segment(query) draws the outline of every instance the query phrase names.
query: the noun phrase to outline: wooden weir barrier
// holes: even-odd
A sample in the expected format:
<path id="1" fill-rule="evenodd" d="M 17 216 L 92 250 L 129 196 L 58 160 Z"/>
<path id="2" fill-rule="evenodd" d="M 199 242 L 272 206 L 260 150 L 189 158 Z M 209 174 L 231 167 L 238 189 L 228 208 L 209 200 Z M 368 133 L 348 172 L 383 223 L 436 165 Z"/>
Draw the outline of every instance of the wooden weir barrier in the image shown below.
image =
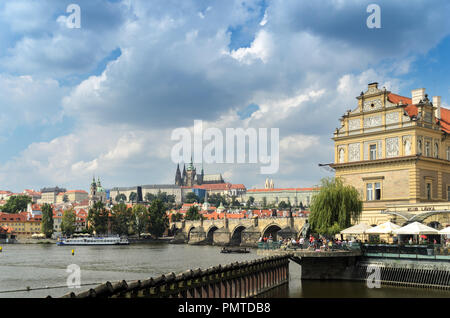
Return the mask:
<path id="1" fill-rule="evenodd" d="M 277 287 L 289 283 L 289 255 L 284 256 L 272 256 L 251 261 L 231 263 L 225 266 L 220 265 L 203 270 L 201 269 L 191 270 L 178 274 L 172 273 L 154 278 L 129 282 L 123 281 L 113 283 L 107 282 L 77 295 L 72 292 L 62 297 L 65 298 L 189 298 L 246 298 L 255 297 Z"/>

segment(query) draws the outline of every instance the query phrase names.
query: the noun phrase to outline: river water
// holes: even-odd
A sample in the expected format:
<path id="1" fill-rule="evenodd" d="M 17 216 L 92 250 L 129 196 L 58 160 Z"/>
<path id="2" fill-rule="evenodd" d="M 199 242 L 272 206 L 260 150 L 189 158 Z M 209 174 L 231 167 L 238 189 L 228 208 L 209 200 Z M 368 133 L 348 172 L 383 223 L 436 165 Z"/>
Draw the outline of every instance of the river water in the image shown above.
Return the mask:
<path id="1" fill-rule="evenodd" d="M 253 249 L 249 254 L 220 254 L 220 247 L 161 244 L 137 244 L 126 246 L 112 246 L 102 247 L 98 246 L 76 247 L 61 246 L 42 244 L 12 244 L 3 246 L 3 250 L 0 254 L 0 298 L 21 297 L 33 297 L 37 298 L 49 296 L 58 297 L 73 291 L 78 293 L 106 281 L 131 280 L 144 279 L 172 272 L 179 273 L 189 269 L 206 268 L 220 264 L 224 265 L 232 262 L 249 260 L 260 258 Z M 288 288 L 282 288 L 271 293 L 269 297 L 425 297 L 450 297 L 450 291 L 428 290 L 398 287 L 385 287 L 374 289 L 367 288 L 365 284 L 360 282 L 324 281 L 307 281 L 301 282 L 300 266 L 290 261 L 290 280 Z M 70 289 L 65 286 L 69 273 L 66 272 L 67 265 L 76 264 L 81 268 L 81 282 L 83 286 L 79 289 Z M 75 256 L 71 255 L 71 248 L 75 248 Z M 30 291 L 12 291 L 25 289 L 31 287 Z M 44 288 L 48 286 L 53 288 L 33 290 L 39 288 Z"/>

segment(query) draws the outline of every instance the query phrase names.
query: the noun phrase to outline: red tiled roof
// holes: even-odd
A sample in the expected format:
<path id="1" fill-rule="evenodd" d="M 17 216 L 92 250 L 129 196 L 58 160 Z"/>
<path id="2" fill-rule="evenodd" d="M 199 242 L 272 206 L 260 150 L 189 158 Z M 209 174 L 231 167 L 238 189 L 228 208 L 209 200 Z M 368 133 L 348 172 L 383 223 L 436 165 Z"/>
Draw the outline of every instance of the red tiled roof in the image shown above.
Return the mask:
<path id="1" fill-rule="evenodd" d="M 220 183 L 215 183 L 217 184 L 208 184 L 196 185 L 191 188 L 210 190 L 222 190 L 237 189 L 241 189 L 245 190 L 246 189 L 244 185 L 242 184 L 221 183 Z"/>
<path id="2" fill-rule="evenodd" d="M 393 103 L 396 104 L 397 104 L 400 102 L 402 102 L 402 104 L 406 104 L 411 105 L 412 103 L 412 99 L 410 98 L 395 94 L 391 93 L 389 94 L 388 95 L 388 100 Z"/>
<path id="3" fill-rule="evenodd" d="M 413 99 L 402 96 L 391 93 L 388 96 L 389 101 L 396 104 L 402 101 L 402 103 L 408 105 L 404 108 L 407 113 L 409 117 L 416 116 L 418 116 L 418 109 L 417 105 L 413 105 L 411 100 Z M 436 121 L 440 122 L 441 130 L 447 133 L 450 133 L 450 110 L 445 108 L 441 107 L 441 119 Z"/>
<path id="4" fill-rule="evenodd" d="M 79 193 L 88 194 L 86 191 L 82 190 L 70 190 L 65 193 Z"/>

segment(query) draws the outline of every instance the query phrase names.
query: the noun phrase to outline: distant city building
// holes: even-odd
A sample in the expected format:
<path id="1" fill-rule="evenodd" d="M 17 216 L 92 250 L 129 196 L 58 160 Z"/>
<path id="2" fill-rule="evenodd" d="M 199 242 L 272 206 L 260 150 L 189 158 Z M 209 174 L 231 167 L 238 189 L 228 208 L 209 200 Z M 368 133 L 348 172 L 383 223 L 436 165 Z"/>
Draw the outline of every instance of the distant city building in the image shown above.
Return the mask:
<path id="1" fill-rule="evenodd" d="M 242 203 L 244 204 L 248 201 L 250 197 L 254 197 L 254 203 L 257 205 L 263 205 L 265 200 L 266 205 L 273 204 L 277 205 L 283 201 L 287 204 L 289 203 L 293 206 L 297 207 L 302 205 L 306 207 L 310 205 L 312 197 L 319 192 L 320 188 L 267 188 L 263 189 L 251 189 L 247 190 L 245 195 L 242 198 Z"/>
<path id="2" fill-rule="evenodd" d="M 181 175 L 179 164 L 177 165 L 177 169 L 175 175 L 175 185 L 188 187 L 192 187 L 196 185 L 209 184 L 216 184 L 225 182 L 223 179 L 221 174 L 217 174 L 205 175 L 202 167 L 201 174 L 197 174 L 196 169 L 191 160 L 187 168 L 183 164 L 183 172 Z"/>
<path id="3" fill-rule="evenodd" d="M 77 202 L 81 202 L 87 199 L 88 199 L 89 195 L 86 191 L 82 190 L 70 190 L 68 191 L 59 193 L 57 196 L 56 200 L 56 204 L 59 204 L 64 202 L 68 202 L 72 203 Z M 66 199 L 66 201 L 63 200 Z"/>
<path id="4" fill-rule="evenodd" d="M 97 182 L 96 183 L 95 178 L 94 176 L 90 187 L 90 192 L 88 197 L 89 201 L 89 207 L 92 207 L 95 203 L 100 202 L 105 203 L 106 205 L 107 200 L 106 196 L 106 192 L 103 188 L 102 186 L 99 177 Z"/>
<path id="5" fill-rule="evenodd" d="M 109 190 L 111 201 L 116 202 L 119 195 L 124 195 L 124 202 L 131 202 L 132 197 L 136 198 L 134 202 L 146 201 L 147 194 L 157 195 L 160 193 L 164 193 L 175 196 L 175 203 L 183 203 L 187 193 L 192 192 L 196 193 L 200 198 L 204 198 L 204 193 L 208 192 L 208 195 L 219 193 L 222 195 L 234 195 L 239 196 L 246 191 L 245 185 L 234 185 L 230 183 L 226 183 L 221 174 L 204 174 L 203 167 L 200 174 L 197 173 L 192 161 L 187 167 L 183 167 L 182 174 L 178 163 L 175 175 L 175 184 L 155 184 L 127 187 L 115 187 Z"/>
<path id="6" fill-rule="evenodd" d="M 57 196 L 59 193 L 63 193 L 66 192 L 66 189 L 57 187 L 52 187 L 50 188 L 45 188 L 41 189 L 41 199 L 38 200 L 38 203 L 42 204 L 45 203 L 51 204 L 55 204 L 57 200 Z"/>

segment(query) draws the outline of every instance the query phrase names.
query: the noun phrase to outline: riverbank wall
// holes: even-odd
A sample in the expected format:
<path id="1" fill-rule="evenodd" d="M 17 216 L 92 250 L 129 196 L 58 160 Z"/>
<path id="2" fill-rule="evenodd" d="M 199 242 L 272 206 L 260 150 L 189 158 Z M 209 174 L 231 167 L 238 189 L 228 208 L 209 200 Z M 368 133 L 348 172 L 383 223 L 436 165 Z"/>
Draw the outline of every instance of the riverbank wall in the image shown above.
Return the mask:
<path id="1" fill-rule="evenodd" d="M 301 280 L 348 280 L 365 281 L 373 287 L 383 285 L 450 290 L 450 262 L 439 260 L 426 260 L 394 259 L 367 257 L 360 251 L 332 251 L 328 252 L 324 251 L 318 252 L 301 250 L 303 251 L 258 250 L 257 254 L 262 256 L 275 255 L 287 255 L 293 261 L 301 266 Z"/>
<path id="2" fill-rule="evenodd" d="M 287 285 L 289 281 L 289 258 L 285 256 L 272 256 L 248 262 L 233 263 L 225 266 L 220 265 L 203 270 L 199 269 L 186 271 L 177 275 L 173 273 L 141 281 L 139 280 L 130 282 L 122 281 L 114 283 L 107 282 L 77 295 L 73 292 L 62 297 L 65 298 L 251 298 L 266 294 L 271 290 Z"/>

